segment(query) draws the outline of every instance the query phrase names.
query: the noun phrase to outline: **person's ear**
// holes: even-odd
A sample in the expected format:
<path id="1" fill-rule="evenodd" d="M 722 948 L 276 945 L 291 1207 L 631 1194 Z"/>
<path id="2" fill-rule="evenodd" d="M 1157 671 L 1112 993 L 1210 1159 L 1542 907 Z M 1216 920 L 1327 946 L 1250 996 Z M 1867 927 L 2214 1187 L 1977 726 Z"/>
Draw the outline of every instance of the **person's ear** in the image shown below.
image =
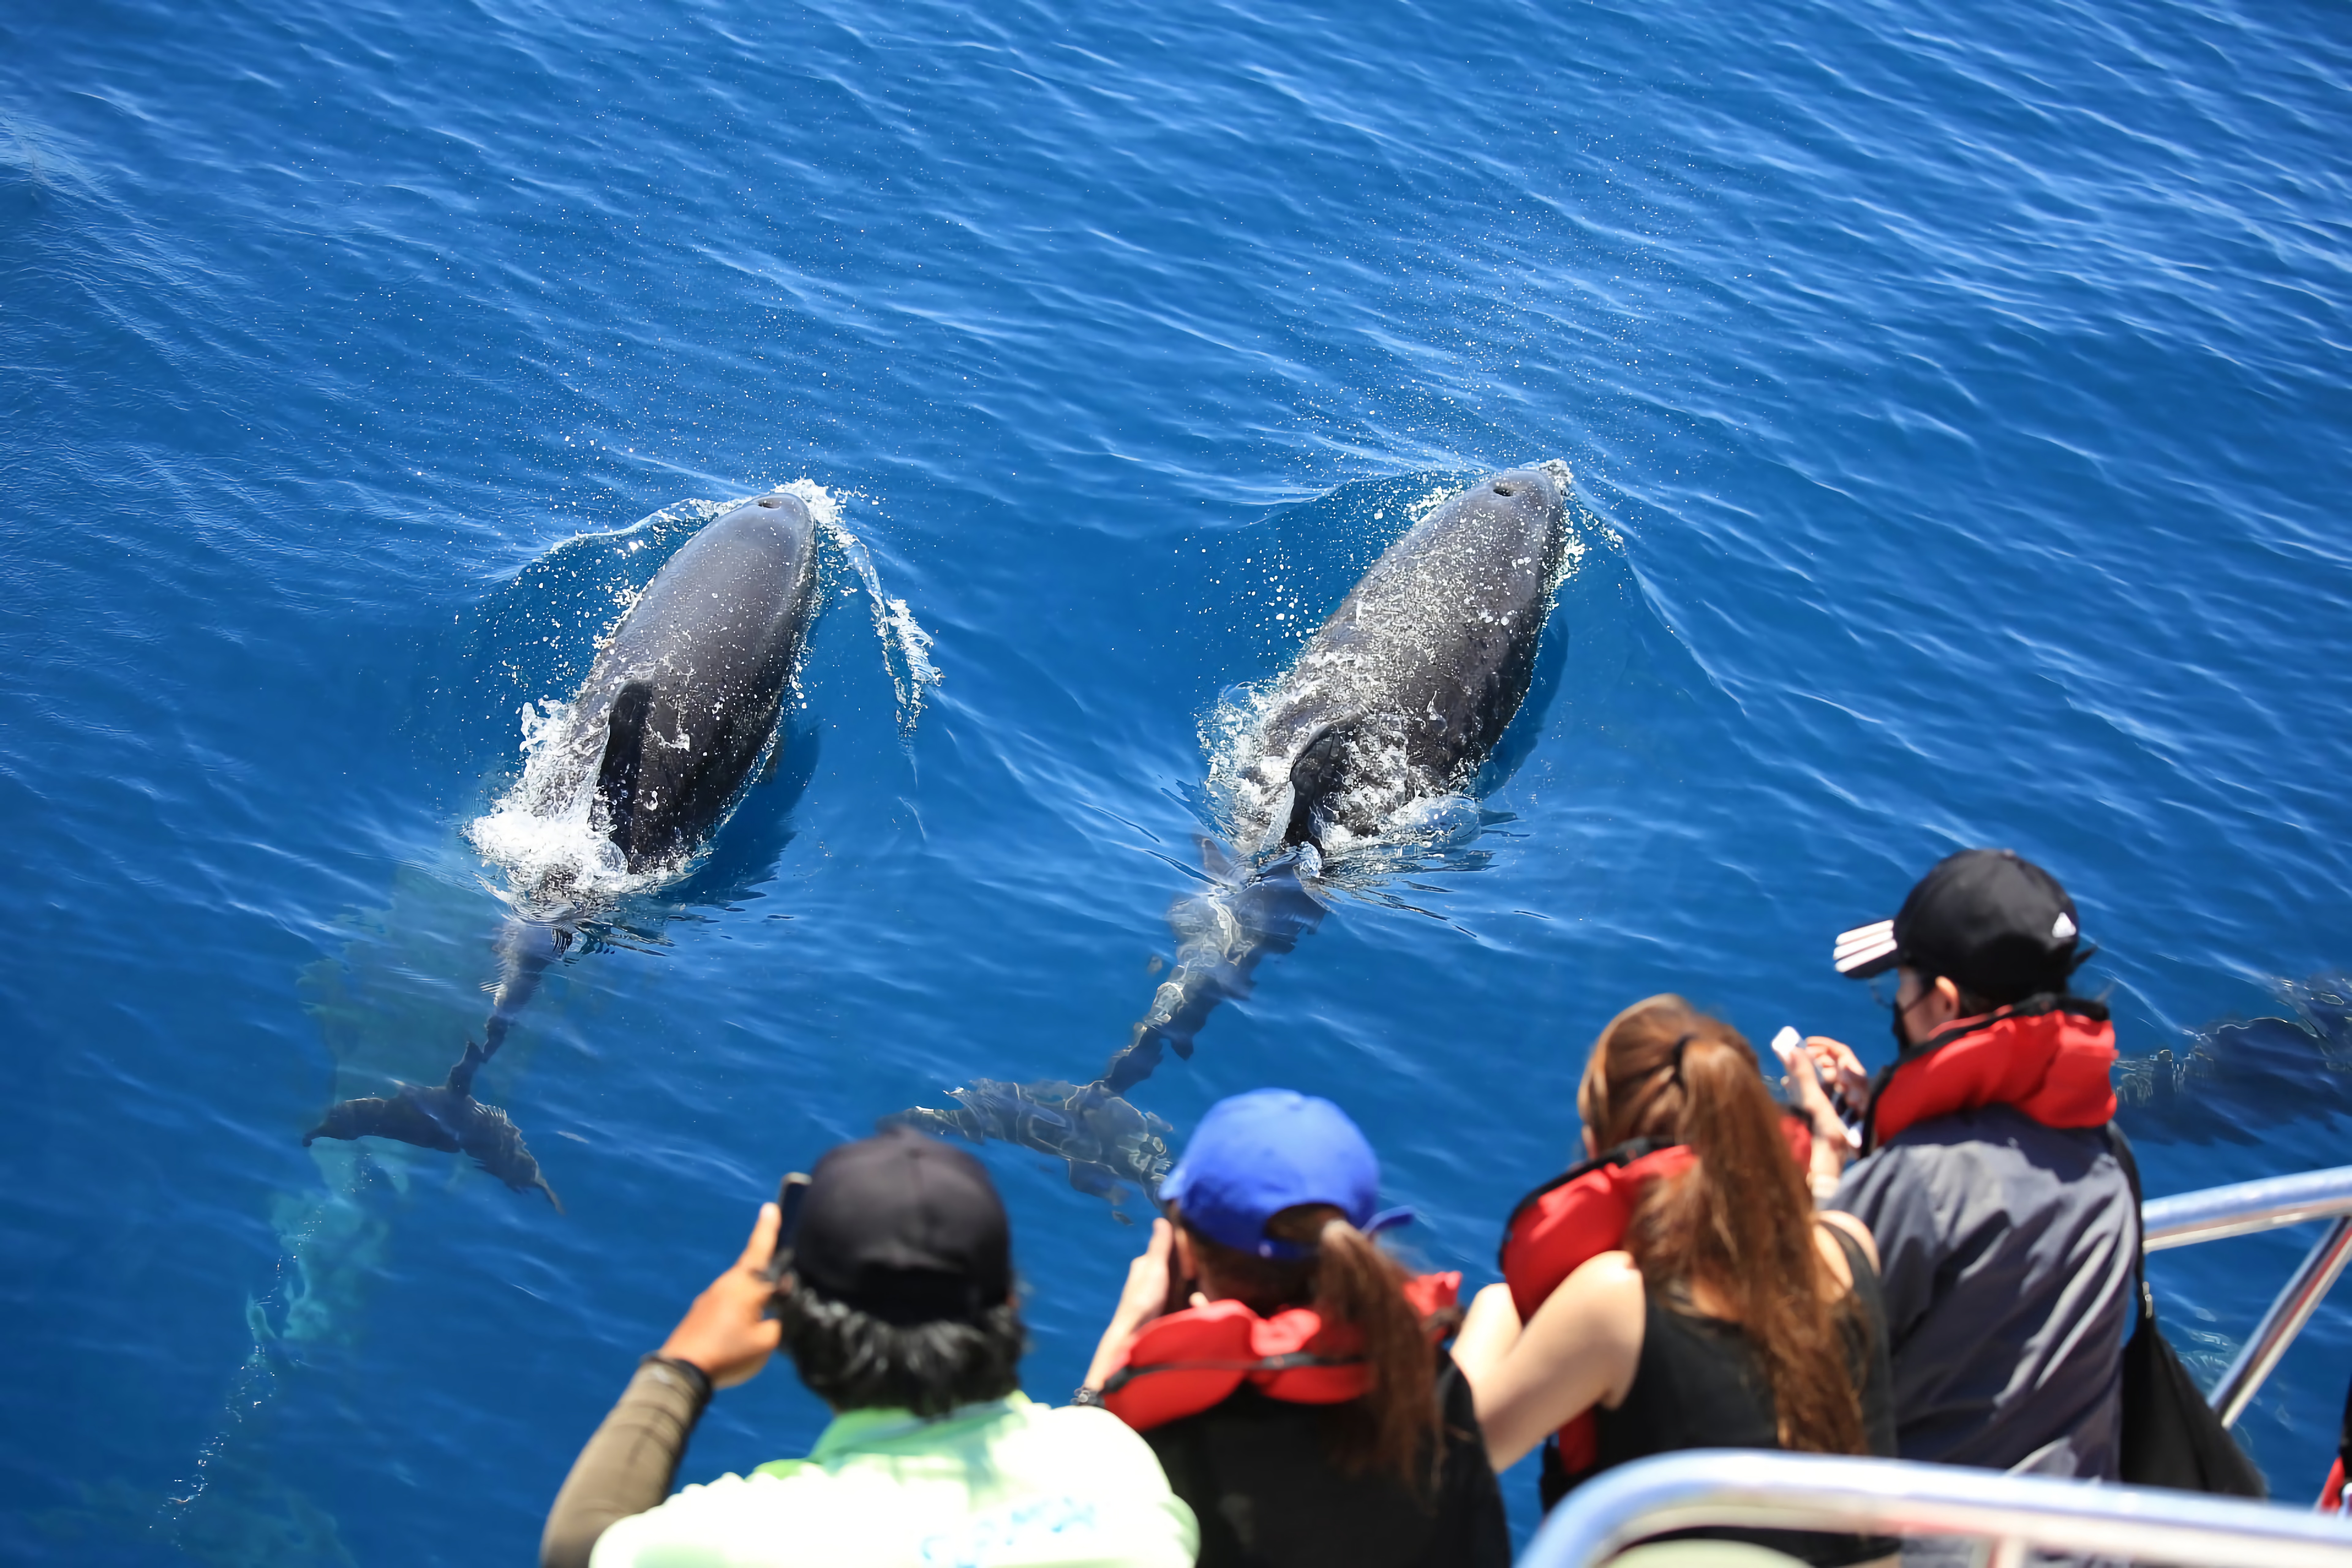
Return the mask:
<path id="1" fill-rule="evenodd" d="M 1948 976 L 1938 975 L 1934 984 L 1934 989 L 1945 1010 L 1953 1017 L 1958 1016 L 1961 1005 L 1957 983 Z"/>

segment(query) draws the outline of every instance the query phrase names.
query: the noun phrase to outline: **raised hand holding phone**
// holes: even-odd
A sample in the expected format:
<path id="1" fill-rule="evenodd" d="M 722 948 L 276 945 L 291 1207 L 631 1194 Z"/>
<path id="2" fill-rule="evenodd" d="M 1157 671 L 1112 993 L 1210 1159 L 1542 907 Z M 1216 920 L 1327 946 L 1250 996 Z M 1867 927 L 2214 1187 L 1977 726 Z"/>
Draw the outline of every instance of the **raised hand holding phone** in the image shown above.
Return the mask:
<path id="1" fill-rule="evenodd" d="M 763 1204 L 748 1244 L 737 1261 L 699 1295 L 658 1352 L 663 1357 L 685 1362 L 700 1370 L 717 1390 L 748 1381 L 761 1371 L 780 1342 L 781 1326 L 768 1312 L 779 1287 L 769 1272 L 778 1252 L 782 1214 L 779 1204 Z"/>

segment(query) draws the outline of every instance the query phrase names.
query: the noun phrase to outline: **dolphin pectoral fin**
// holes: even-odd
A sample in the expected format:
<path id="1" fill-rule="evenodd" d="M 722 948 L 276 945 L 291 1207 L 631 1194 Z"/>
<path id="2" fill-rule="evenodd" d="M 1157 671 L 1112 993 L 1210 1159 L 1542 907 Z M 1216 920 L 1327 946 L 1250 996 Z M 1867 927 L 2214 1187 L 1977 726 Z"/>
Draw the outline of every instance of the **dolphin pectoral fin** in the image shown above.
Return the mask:
<path id="1" fill-rule="evenodd" d="M 644 681 L 629 681 L 616 693 L 609 711 L 606 740 L 595 788 L 609 818 L 608 837 L 627 858 L 636 853 L 635 805 L 643 755 L 644 733 L 654 699 L 651 687 Z"/>
<path id="2" fill-rule="evenodd" d="M 562 1203 L 551 1186 L 542 1175 L 537 1183 L 538 1189 L 543 1192 L 559 1215 L 565 1215 L 567 1212 Z"/>

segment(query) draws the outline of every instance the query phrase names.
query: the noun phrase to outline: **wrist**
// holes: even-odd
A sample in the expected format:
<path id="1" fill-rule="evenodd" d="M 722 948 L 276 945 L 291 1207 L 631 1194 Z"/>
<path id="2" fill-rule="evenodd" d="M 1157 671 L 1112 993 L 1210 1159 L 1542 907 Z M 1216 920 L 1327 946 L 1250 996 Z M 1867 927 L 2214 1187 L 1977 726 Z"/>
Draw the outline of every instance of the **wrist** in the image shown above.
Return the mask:
<path id="1" fill-rule="evenodd" d="M 664 1350 L 641 1357 L 640 1369 L 656 1368 L 682 1386 L 691 1397 L 697 1414 L 709 1404 L 715 1385 L 709 1373 L 695 1362 L 673 1353 L 665 1346 Z"/>

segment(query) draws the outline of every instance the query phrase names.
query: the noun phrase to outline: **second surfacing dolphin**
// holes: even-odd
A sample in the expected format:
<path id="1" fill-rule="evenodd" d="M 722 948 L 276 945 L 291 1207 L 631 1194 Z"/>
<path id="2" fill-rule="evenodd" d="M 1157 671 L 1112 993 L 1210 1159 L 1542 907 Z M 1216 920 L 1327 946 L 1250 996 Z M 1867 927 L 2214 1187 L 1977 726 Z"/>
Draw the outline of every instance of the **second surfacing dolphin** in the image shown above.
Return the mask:
<path id="1" fill-rule="evenodd" d="M 1151 1073 L 1167 1049 L 1189 1058 L 1198 1032 L 1219 1002 L 1246 994 L 1261 958 L 1291 950 L 1323 917 L 1313 886 L 1323 863 L 1387 832 L 1409 807 L 1466 790 L 1526 700 L 1567 546 L 1570 473 L 1555 461 L 1483 477 L 1439 504 L 1381 555 L 1258 704 L 1230 796 L 1236 858 L 1202 840 L 1209 887 L 1176 898 L 1168 916 L 1178 955 L 1147 1014 L 1105 1069 L 1104 1086 L 1122 1096 Z"/>

